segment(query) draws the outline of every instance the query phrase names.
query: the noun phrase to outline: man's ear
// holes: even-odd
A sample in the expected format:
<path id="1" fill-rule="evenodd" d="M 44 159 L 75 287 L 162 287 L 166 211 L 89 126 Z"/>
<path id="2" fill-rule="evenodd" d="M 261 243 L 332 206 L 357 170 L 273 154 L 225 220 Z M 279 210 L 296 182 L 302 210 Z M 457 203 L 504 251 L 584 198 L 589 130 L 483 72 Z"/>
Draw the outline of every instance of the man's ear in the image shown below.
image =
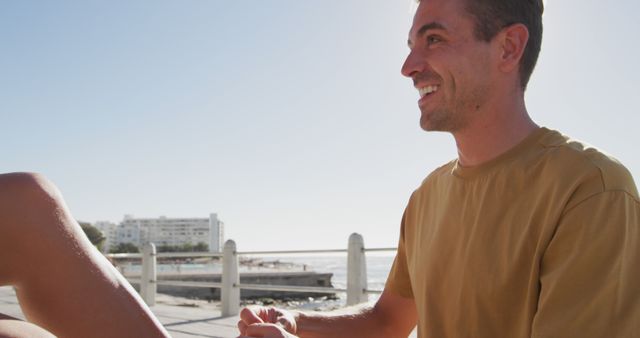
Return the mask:
<path id="1" fill-rule="evenodd" d="M 499 69 L 505 73 L 519 70 L 519 65 L 529 38 L 529 33 L 527 28 L 524 24 L 516 23 L 518 24 L 513 24 L 506 27 L 499 33 L 498 39 L 500 51 Z"/>

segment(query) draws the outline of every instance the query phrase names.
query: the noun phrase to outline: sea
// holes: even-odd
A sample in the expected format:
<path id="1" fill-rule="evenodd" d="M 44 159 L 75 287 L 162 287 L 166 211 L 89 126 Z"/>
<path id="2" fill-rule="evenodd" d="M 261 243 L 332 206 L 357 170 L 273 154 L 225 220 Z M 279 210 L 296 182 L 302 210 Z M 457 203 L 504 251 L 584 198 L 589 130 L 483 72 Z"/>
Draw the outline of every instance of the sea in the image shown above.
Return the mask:
<path id="1" fill-rule="evenodd" d="M 309 271 L 333 273 L 332 283 L 335 288 L 346 288 L 347 260 L 346 255 L 339 255 L 331 256 L 327 255 L 289 256 L 281 255 L 279 256 L 262 256 L 259 258 L 265 262 L 278 262 L 283 265 L 291 264 L 293 269 L 298 268 L 305 269 Z M 394 258 L 394 254 L 368 254 L 366 258 L 368 285 L 368 289 L 382 289 L 386 280 Z M 249 270 L 251 269 L 244 268 L 240 271 Z"/>
<path id="2" fill-rule="evenodd" d="M 332 281 L 333 287 L 338 288 L 345 289 L 347 281 L 347 258 L 345 254 L 340 255 L 319 255 L 297 256 L 286 256 L 282 255 L 278 256 L 260 257 L 266 262 L 278 260 L 283 263 L 290 263 L 297 266 L 301 266 L 308 271 L 312 271 L 333 274 Z M 396 253 L 368 253 L 366 256 L 367 278 L 368 289 L 381 291 L 384 287 L 389 272 Z M 314 310 L 328 310 L 346 306 L 346 293 L 336 293 L 337 298 L 331 298 L 323 297 L 319 298 L 292 304 L 292 307 Z M 374 302 L 379 298 L 379 294 L 369 294 L 368 298 L 370 303 Z"/>

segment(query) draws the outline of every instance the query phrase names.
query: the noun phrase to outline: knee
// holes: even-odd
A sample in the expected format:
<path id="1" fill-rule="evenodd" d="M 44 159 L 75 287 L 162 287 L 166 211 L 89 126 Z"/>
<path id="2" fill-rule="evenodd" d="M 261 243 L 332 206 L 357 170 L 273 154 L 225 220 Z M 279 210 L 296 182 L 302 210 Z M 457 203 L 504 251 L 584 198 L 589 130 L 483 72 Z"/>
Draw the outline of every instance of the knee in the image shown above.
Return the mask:
<path id="1" fill-rule="evenodd" d="M 58 190 L 53 183 L 40 174 L 34 173 L 11 173 L 7 174 L 0 174 L 0 205 L 12 206 L 11 210 L 19 210 L 25 208 L 45 208 L 48 206 L 52 206 L 61 201 L 61 196 Z"/>
<path id="2" fill-rule="evenodd" d="M 4 238 L 1 242 L 9 241 L 12 239 L 17 240 L 25 236 L 42 233 L 56 223 L 49 220 L 57 219 L 64 214 L 64 204 L 61 196 L 56 187 L 42 175 L 31 173 L 12 173 L 0 175 L 0 232 Z"/>
<path id="3" fill-rule="evenodd" d="M 67 236 L 70 232 L 70 222 L 61 221 L 66 215 L 66 209 L 57 188 L 48 180 L 41 175 L 29 173 L 0 174 L 0 284 L 12 284 L 17 283 L 26 271 L 33 268 L 32 263 L 41 261 L 44 255 L 49 255 L 59 243 L 58 237 Z"/>

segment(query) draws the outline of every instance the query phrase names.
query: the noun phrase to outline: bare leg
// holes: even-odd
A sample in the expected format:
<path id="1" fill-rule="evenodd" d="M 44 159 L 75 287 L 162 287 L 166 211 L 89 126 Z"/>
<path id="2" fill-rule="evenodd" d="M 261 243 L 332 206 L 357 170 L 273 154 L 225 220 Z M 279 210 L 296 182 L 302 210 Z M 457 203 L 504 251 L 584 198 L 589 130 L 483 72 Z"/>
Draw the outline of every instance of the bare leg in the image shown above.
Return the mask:
<path id="1" fill-rule="evenodd" d="M 20 320 L 0 313 L 0 337 L 21 338 L 21 337 L 28 338 L 55 338 L 52 334 L 37 326 L 33 324 L 25 322 Z"/>
<path id="2" fill-rule="evenodd" d="M 20 304 L 27 319 L 59 337 L 164 337 L 169 335 L 127 282 L 90 243 L 66 207 L 61 195 L 54 185 L 41 176 L 34 174 L 0 174 L 0 285 L 10 284 L 15 286 Z"/>

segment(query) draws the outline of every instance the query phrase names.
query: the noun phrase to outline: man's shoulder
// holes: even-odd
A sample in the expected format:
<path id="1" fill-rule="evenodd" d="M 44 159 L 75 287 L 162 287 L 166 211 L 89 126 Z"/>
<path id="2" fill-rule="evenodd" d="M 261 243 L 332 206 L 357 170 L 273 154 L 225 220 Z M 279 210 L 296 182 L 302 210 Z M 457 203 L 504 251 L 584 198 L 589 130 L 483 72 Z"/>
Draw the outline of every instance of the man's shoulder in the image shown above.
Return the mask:
<path id="1" fill-rule="evenodd" d="M 438 167 L 429 173 L 427 177 L 423 179 L 421 183 L 413 192 L 410 200 L 413 200 L 423 195 L 427 192 L 432 192 L 434 187 L 437 183 L 442 177 L 451 176 L 452 171 L 455 166 L 456 160 L 452 160 Z"/>
<path id="2" fill-rule="evenodd" d="M 421 186 L 423 186 L 429 183 L 430 182 L 437 180 L 439 177 L 452 175 L 451 174 L 456 164 L 456 160 L 454 159 L 438 167 L 431 172 L 422 182 Z"/>
<path id="3" fill-rule="evenodd" d="M 610 191 L 621 190 L 629 193 L 638 199 L 638 193 L 632 176 L 628 169 L 618 160 L 604 151 L 587 143 L 570 137 L 553 130 L 549 130 L 549 132 L 539 141 L 544 150 L 542 160 L 551 170 L 556 171 L 575 178 L 582 178 L 593 182 L 595 186 L 600 185 L 598 190 L 605 191 Z"/>

